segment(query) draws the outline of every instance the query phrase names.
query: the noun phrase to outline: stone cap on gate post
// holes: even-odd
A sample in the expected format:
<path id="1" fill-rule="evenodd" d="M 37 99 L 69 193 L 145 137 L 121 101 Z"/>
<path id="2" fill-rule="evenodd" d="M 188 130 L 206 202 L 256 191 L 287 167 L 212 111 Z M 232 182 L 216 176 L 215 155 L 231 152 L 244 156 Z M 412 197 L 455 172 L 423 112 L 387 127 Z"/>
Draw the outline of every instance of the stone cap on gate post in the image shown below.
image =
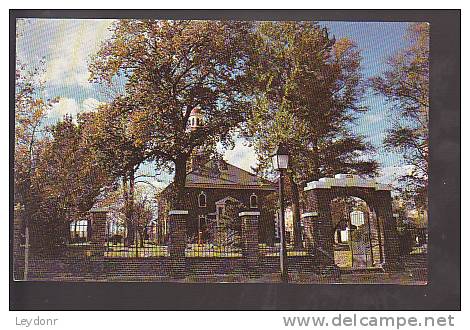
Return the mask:
<path id="1" fill-rule="evenodd" d="M 189 213 L 189 211 L 187 210 L 170 210 L 169 213 L 170 217 L 172 215 L 188 215 Z"/>
<path id="2" fill-rule="evenodd" d="M 109 208 L 105 207 L 96 207 L 91 209 L 90 208 L 89 212 L 91 215 L 92 224 L 92 228 L 95 227 L 94 229 L 99 228 L 98 230 L 102 230 L 102 228 L 106 228 L 107 213 L 109 212 Z"/>
<path id="3" fill-rule="evenodd" d="M 305 212 L 307 213 L 303 213 L 301 216 L 301 218 L 314 217 L 318 216 L 318 212 Z"/>
<path id="4" fill-rule="evenodd" d="M 337 187 L 348 187 L 367 188 L 372 189 L 378 191 L 390 191 L 393 189 L 390 185 L 384 184 L 378 182 L 374 179 L 363 178 L 358 175 L 352 174 L 336 174 L 333 178 L 329 177 L 321 178 L 319 180 L 308 182 L 306 187 L 303 189 L 306 191 L 317 189 L 329 189 Z"/>
<path id="5" fill-rule="evenodd" d="M 105 207 L 94 207 L 89 210 L 90 215 L 91 213 L 92 227 L 92 232 L 95 234 L 92 234 L 92 241 L 96 241 L 96 239 L 100 240 L 103 238 L 99 236 L 104 236 L 105 234 L 106 227 L 107 213 L 109 212 L 109 208 Z"/>
<path id="6" fill-rule="evenodd" d="M 93 207 L 95 208 L 91 208 L 89 212 L 92 213 L 107 213 L 109 210 L 109 208 L 105 207 Z"/>
<path id="7" fill-rule="evenodd" d="M 260 214 L 260 212 L 258 211 L 243 211 L 239 213 L 239 217 L 252 216 L 259 216 Z"/>
<path id="8" fill-rule="evenodd" d="M 92 216 L 92 220 L 105 219 L 106 221 L 106 216 L 109 211 L 109 208 L 105 207 L 94 207 L 89 210 L 89 212 Z"/>

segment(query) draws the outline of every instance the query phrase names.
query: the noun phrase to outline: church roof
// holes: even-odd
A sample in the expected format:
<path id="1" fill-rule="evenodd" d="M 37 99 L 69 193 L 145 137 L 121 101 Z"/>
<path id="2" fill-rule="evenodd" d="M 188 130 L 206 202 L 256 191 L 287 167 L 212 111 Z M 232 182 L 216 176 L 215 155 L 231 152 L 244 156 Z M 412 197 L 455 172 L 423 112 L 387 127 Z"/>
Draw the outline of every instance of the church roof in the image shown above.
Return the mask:
<path id="1" fill-rule="evenodd" d="M 190 115 L 194 115 L 202 113 L 200 107 L 196 107 L 192 109 Z"/>
<path id="2" fill-rule="evenodd" d="M 256 189 L 275 190 L 274 183 L 262 178 L 222 160 L 210 160 L 201 166 L 188 173 L 186 179 L 186 187 L 228 188 L 239 189 Z"/>

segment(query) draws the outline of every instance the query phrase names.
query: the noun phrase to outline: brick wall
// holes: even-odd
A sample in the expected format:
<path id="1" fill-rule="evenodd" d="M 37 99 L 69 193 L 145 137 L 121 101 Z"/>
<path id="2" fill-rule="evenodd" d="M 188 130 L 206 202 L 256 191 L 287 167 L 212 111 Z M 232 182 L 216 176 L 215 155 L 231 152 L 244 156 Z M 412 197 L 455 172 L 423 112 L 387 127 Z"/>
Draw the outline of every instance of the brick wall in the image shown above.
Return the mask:
<path id="1" fill-rule="evenodd" d="M 308 273 L 312 273 L 316 271 L 314 257 L 312 256 L 289 256 L 287 260 L 288 264 L 288 272 Z M 280 258 L 277 256 L 268 257 L 264 256 L 260 258 L 260 272 L 265 274 L 276 273 L 280 272 Z"/>
<path id="2" fill-rule="evenodd" d="M 95 278 L 91 265 L 90 260 L 86 255 L 86 251 L 89 250 L 89 246 L 76 246 L 66 248 L 63 252 L 52 255 L 45 252 L 32 251 L 29 259 L 28 276 L 28 280 L 58 280 L 81 279 L 89 279 L 91 280 Z"/>
<path id="3" fill-rule="evenodd" d="M 239 257 L 221 258 L 212 258 L 193 257 L 189 258 L 186 258 L 187 269 L 188 275 L 194 275 L 233 274 L 237 274 L 244 275 L 247 271 L 245 265 L 244 258 Z"/>
<path id="4" fill-rule="evenodd" d="M 167 280 L 171 279 L 171 263 L 169 257 L 129 258 L 105 258 L 104 262 L 103 273 L 95 274 L 91 259 L 86 255 L 88 247 L 69 247 L 66 252 L 61 255 L 51 256 L 36 254 L 30 255 L 29 280 L 58 281 L 90 281 L 103 280 L 107 281 L 138 280 L 148 280 L 152 281 Z M 186 257 L 185 261 L 186 265 L 186 277 L 218 275 L 248 275 L 249 271 L 243 257 L 229 257 L 225 258 L 213 257 Z M 303 273 L 315 272 L 313 256 L 296 256 L 288 258 L 289 264 L 289 271 Z M 272 274 L 279 273 L 279 257 L 259 257 L 259 269 L 262 274 Z"/>
<path id="5" fill-rule="evenodd" d="M 157 279 L 163 277 L 168 277 L 170 274 L 170 269 L 171 265 L 168 257 L 159 257 L 155 258 L 110 258 L 105 261 L 105 274 L 106 278 L 111 279 L 116 278 L 116 280 L 127 278 L 140 278 L 138 277 L 153 279 L 151 278 Z"/>
<path id="6" fill-rule="evenodd" d="M 216 188 L 204 188 L 186 188 L 186 204 L 183 208 L 189 211 L 188 215 L 187 228 L 188 235 L 193 235 L 197 233 L 198 227 L 198 219 L 200 215 L 205 215 L 216 212 L 216 202 L 226 197 L 233 197 L 248 207 L 250 206 L 249 198 L 254 193 L 258 198 L 258 206 L 260 207 L 265 201 L 268 195 L 272 194 L 274 191 L 255 189 L 238 189 Z M 261 214 L 259 222 L 259 238 L 261 242 L 274 241 L 274 219 L 268 215 Z M 166 193 L 161 195 L 159 202 L 159 232 L 163 232 L 162 226 L 169 222 L 168 213 L 170 209 L 166 198 L 171 198 L 171 191 L 166 191 Z M 198 200 L 198 196 L 202 191 L 206 194 L 206 207 L 199 207 Z"/>

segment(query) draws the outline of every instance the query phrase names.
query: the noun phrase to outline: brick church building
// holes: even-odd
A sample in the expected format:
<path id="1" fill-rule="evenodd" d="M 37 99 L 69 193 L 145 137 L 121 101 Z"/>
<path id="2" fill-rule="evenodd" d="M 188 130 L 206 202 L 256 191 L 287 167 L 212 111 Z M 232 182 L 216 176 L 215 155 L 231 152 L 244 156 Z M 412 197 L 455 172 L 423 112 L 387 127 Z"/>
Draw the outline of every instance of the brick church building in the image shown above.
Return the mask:
<path id="1" fill-rule="evenodd" d="M 259 224 L 260 242 L 273 243 L 275 232 L 275 224 L 274 215 L 264 211 L 263 203 L 268 203 L 267 199 L 276 191 L 274 183 L 248 172 L 221 159 L 212 159 L 208 160 L 202 152 L 196 150 L 190 160 L 186 179 L 185 190 L 188 214 L 187 229 L 187 237 L 190 242 L 207 242 L 207 231 L 210 224 L 219 223 L 229 203 L 240 205 L 246 210 L 255 210 L 261 212 Z M 158 200 L 159 207 L 157 231 L 158 240 L 162 243 L 167 242 L 169 229 L 168 216 L 173 188 L 172 182 L 160 194 Z M 196 129 L 203 125 L 203 115 L 199 109 L 194 108 L 189 119 L 189 129 Z"/>

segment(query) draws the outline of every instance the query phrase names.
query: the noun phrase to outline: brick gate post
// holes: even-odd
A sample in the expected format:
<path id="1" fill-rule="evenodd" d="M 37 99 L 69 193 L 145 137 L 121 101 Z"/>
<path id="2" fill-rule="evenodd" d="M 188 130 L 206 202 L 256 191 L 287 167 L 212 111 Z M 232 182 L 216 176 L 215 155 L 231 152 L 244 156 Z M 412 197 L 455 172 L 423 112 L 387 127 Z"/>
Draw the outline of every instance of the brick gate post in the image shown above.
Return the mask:
<path id="1" fill-rule="evenodd" d="M 307 253 L 310 255 L 314 255 L 315 253 L 315 242 L 316 232 L 315 223 L 317 222 L 318 218 L 318 213 L 316 212 L 309 212 L 301 214 L 301 218 L 304 229 L 304 234 L 305 236 Z"/>
<path id="2" fill-rule="evenodd" d="M 169 213 L 169 243 L 168 247 L 170 260 L 171 269 L 170 272 L 172 277 L 176 279 L 183 278 L 186 276 L 186 268 L 185 251 L 187 243 L 186 240 L 186 222 L 188 214 L 188 210 L 170 210 Z"/>
<path id="3" fill-rule="evenodd" d="M 376 209 L 376 214 L 380 223 L 383 225 L 384 241 L 384 256 L 385 258 L 383 268 L 388 271 L 399 270 L 403 269 L 403 265 L 400 260 L 400 255 L 399 238 L 395 219 L 392 212 L 391 192 L 387 190 L 378 190 L 376 193 L 376 201 L 375 205 Z"/>
<path id="4" fill-rule="evenodd" d="M 245 261 L 248 272 L 251 277 L 257 277 L 260 275 L 259 268 L 260 261 L 259 244 L 258 227 L 260 212 L 256 211 L 246 211 L 238 213 L 241 219 L 242 245 L 242 251 Z"/>
<path id="5" fill-rule="evenodd" d="M 90 240 L 91 246 L 91 254 L 90 258 L 91 264 L 91 269 L 93 276 L 97 279 L 105 279 L 105 260 L 104 256 L 106 247 L 106 238 L 107 216 L 108 208 L 94 208 L 90 210 L 92 220 L 91 221 L 91 236 Z"/>
<path id="6" fill-rule="evenodd" d="M 312 244 L 315 263 L 316 268 L 322 273 L 336 273 L 336 268 L 334 260 L 334 249 L 333 230 L 331 215 L 330 197 L 328 189 L 320 188 L 313 188 L 306 187 L 304 190 L 307 197 L 307 208 L 308 212 L 304 214 L 304 222 L 310 227 L 311 233 L 310 244 Z"/>

